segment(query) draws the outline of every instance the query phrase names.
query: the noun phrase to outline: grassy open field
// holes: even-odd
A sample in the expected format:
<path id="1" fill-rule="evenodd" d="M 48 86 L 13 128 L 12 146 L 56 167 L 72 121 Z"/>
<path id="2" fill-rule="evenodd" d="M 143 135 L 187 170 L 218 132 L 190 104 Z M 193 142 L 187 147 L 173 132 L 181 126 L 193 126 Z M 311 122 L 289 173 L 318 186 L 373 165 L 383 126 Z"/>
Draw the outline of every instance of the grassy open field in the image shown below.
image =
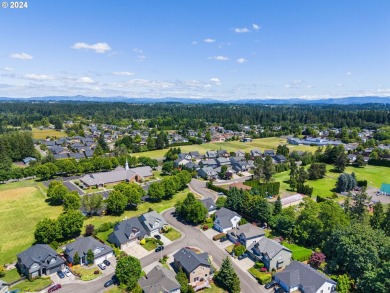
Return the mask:
<path id="1" fill-rule="evenodd" d="M 345 172 L 350 173 L 354 172 L 358 180 L 368 180 L 368 187 L 373 187 L 380 188 L 381 184 L 386 181 L 390 181 L 390 168 L 386 167 L 368 165 L 363 168 L 359 168 L 350 166 L 346 168 Z M 314 188 L 313 193 L 314 196 L 318 195 L 327 196 L 332 195 L 337 179 L 340 173 L 332 172 L 333 166 L 327 165 L 327 173 L 325 178 L 317 180 L 309 180 L 305 183 Z M 281 183 L 281 187 L 280 189 L 282 193 L 296 193 L 294 192 L 290 192 L 289 183 L 288 185 L 289 175 L 289 171 L 279 173 L 274 175 L 274 180 Z"/>
<path id="2" fill-rule="evenodd" d="M 278 145 L 288 144 L 290 151 L 296 150 L 299 151 L 310 151 L 314 152 L 318 147 L 299 145 L 301 146 L 289 145 L 286 139 L 276 137 L 272 137 L 268 138 L 255 139 L 251 142 L 246 143 L 238 141 L 233 141 L 218 143 L 207 143 L 199 145 L 195 145 L 181 146 L 182 152 L 198 151 L 202 154 L 209 150 L 215 150 L 224 149 L 229 152 L 238 150 L 242 150 L 248 152 L 252 149 L 257 148 L 261 150 L 262 152 L 266 149 L 276 149 Z M 167 149 L 162 150 L 157 150 L 133 154 L 138 157 L 143 156 L 154 158 L 162 158 L 167 151 Z"/>
<path id="3" fill-rule="evenodd" d="M 113 222 L 120 221 L 126 218 L 130 218 L 136 216 L 138 216 L 146 212 L 148 212 L 149 208 L 153 209 L 159 213 L 174 206 L 177 201 L 184 199 L 189 192 L 189 189 L 186 189 L 174 195 L 173 199 L 168 200 L 164 200 L 160 202 L 154 203 L 145 202 L 139 205 L 137 210 L 125 211 L 123 215 L 119 216 L 109 216 L 111 215 L 103 216 L 96 216 L 89 218 L 84 222 L 84 226 L 89 225 L 87 224 L 92 224 L 96 227 L 98 227 L 105 222 Z"/>
<path id="4" fill-rule="evenodd" d="M 34 241 L 34 233 L 35 227 L 38 221 L 46 217 L 55 219 L 63 211 L 62 207 L 49 207 L 45 201 L 45 197 L 39 190 L 39 184 L 31 180 L 29 181 L 23 181 L 4 185 L 0 185 L 0 233 L 1 237 L 0 246 L 0 264 L 10 263 L 16 259 L 16 255 L 31 245 Z"/>
<path id="5" fill-rule="evenodd" d="M 48 137 L 57 137 L 57 138 L 66 136 L 66 133 L 50 129 L 45 129 L 41 130 L 38 128 L 33 128 L 32 131 L 33 139 L 45 139 Z"/>
<path id="6" fill-rule="evenodd" d="M 292 251 L 292 258 L 295 260 L 302 261 L 302 259 L 307 259 L 311 256 L 312 252 L 313 251 L 309 249 L 302 246 L 299 246 L 295 244 L 291 244 L 286 242 L 281 243 L 286 247 Z"/>

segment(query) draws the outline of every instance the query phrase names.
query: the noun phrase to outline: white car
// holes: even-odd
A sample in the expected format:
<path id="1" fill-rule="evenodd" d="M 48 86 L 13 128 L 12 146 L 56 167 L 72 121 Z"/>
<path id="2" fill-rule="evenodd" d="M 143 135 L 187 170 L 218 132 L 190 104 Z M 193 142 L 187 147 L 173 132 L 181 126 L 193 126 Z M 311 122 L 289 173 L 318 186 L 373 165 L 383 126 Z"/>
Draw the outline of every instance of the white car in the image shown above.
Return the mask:
<path id="1" fill-rule="evenodd" d="M 106 269 L 106 265 L 104 263 L 100 263 L 99 265 L 98 263 L 98 266 L 101 270 L 105 270 Z"/>
<path id="2" fill-rule="evenodd" d="M 63 274 L 64 273 L 66 277 L 70 277 L 72 275 L 70 271 L 66 268 L 63 270 Z"/>

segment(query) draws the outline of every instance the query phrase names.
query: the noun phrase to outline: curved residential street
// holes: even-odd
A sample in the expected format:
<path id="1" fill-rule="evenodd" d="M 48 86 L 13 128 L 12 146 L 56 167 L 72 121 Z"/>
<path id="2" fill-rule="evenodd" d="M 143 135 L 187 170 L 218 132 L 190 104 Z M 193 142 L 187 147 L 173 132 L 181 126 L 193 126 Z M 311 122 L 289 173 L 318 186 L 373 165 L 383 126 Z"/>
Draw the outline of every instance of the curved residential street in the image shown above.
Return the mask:
<path id="1" fill-rule="evenodd" d="M 165 247 L 163 254 L 170 254 L 175 252 L 181 248 L 188 246 L 196 247 L 209 253 L 212 257 L 214 263 L 220 267 L 224 258 L 229 255 L 226 252 L 222 250 L 210 239 L 197 228 L 192 226 L 181 224 L 173 215 L 174 208 L 164 211 L 163 215 L 167 222 L 173 227 L 181 232 L 182 236 L 180 239 Z M 60 293 L 67 293 L 80 292 L 91 293 L 104 292 L 104 283 L 112 277 L 112 274 L 94 281 L 88 282 L 79 281 L 76 283 L 63 285 Z M 234 262 L 233 264 L 241 282 L 241 288 L 243 293 L 267 292 L 264 287 L 260 286 L 254 278 L 247 272 L 243 270 L 237 265 Z M 143 268 L 159 260 L 162 255 L 159 253 L 152 253 L 140 260 Z"/>

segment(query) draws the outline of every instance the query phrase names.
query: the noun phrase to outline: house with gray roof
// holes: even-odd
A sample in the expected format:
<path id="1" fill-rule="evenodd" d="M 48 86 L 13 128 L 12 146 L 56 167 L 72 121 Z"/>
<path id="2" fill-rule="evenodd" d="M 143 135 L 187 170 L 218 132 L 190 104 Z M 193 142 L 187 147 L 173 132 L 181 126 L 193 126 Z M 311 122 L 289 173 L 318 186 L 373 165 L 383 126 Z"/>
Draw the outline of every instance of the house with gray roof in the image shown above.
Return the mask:
<path id="1" fill-rule="evenodd" d="M 215 215 L 216 215 L 214 223 L 214 229 L 220 232 L 224 232 L 225 233 L 230 230 L 237 227 L 241 219 L 241 216 L 235 212 L 223 207 L 223 208 L 220 209 L 216 211 Z"/>
<path id="2" fill-rule="evenodd" d="M 198 177 L 199 176 L 207 180 L 213 179 L 217 178 L 218 174 L 213 168 L 209 167 L 204 167 L 197 170 Z"/>
<path id="3" fill-rule="evenodd" d="M 128 247 L 130 243 L 134 241 L 143 239 L 147 233 L 144 227 L 138 218 L 139 217 L 134 217 L 129 219 L 122 221 L 114 226 L 114 230 L 108 237 L 108 242 L 115 244 L 115 246 L 121 249 Z"/>
<path id="4" fill-rule="evenodd" d="M 225 150 L 218 150 L 217 153 L 217 157 L 221 158 L 222 157 L 226 158 L 230 157 L 230 154 Z"/>
<path id="5" fill-rule="evenodd" d="M 139 218 L 139 220 L 144 227 L 148 235 L 151 236 L 158 234 L 164 227 L 168 225 L 168 224 L 162 215 L 157 213 L 156 211 L 152 211 L 147 213 L 142 214 Z"/>
<path id="6" fill-rule="evenodd" d="M 67 159 L 69 158 L 68 153 L 63 153 L 61 154 L 55 154 L 53 155 L 54 159 Z"/>
<path id="7" fill-rule="evenodd" d="M 210 279 L 211 266 L 209 262 L 207 253 L 203 253 L 197 254 L 192 250 L 188 248 L 183 248 L 175 253 L 173 257 L 174 257 L 174 263 L 176 268 L 179 269 L 181 268 L 186 274 L 188 278 L 189 283 L 195 285 L 199 282 Z"/>
<path id="8" fill-rule="evenodd" d="M 250 151 L 250 155 L 253 157 L 260 157 L 262 155 L 260 150 L 258 149 L 254 149 Z"/>
<path id="9" fill-rule="evenodd" d="M 206 198 L 199 201 L 205 206 L 208 211 L 208 216 L 216 212 L 217 208 L 217 207 L 213 199 L 211 198 Z"/>
<path id="10" fill-rule="evenodd" d="M 232 167 L 235 172 L 244 172 L 249 171 L 251 167 L 249 163 L 248 162 L 244 160 L 245 161 L 240 161 L 236 163 L 234 163 Z"/>
<path id="11" fill-rule="evenodd" d="M 87 237 L 81 237 L 77 238 L 74 242 L 67 244 L 64 253 L 69 263 L 73 263 L 74 256 L 77 252 L 80 258 L 80 265 L 88 264 L 87 258 L 87 254 L 90 249 L 94 256 L 94 264 L 99 264 L 108 259 L 113 257 L 113 249 L 109 246 L 99 241 L 92 236 Z"/>
<path id="12" fill-rule="evenodd" d="M 184 168 L 188 170 L 195 170 L 199 169 L 199 165 L 193 162 L 188 162 L 188 163 L 184 165 Z"/>
<path id="13" fill-rule="evenodd" d="M 247 248 L 248 253 L 253 260 L 263 262 L 265 266 L 269 271 L 274 270 L 278 270 L 285 267 L 290 264 L 291 261 L 292 251 L 284 246 L 273 240 L 266 237 L 261 237 L 258 241 L 250 244 Z"/>
<path id="14" fill-rule="evenodd" d="M 55 273 L 60 270 L 64 268 L 65 261 L 58 255 L 56 251 L 52 249 L 49 245 L 45 244 L 37 244 L 32 246 L 26 250 L 22 252 L 17 255 L 17 265 L 22 275 L 24 275 L 30 279 L 44 275 L 49 275 Z"/>
<path id="15" fill-rule="evenodd" d="M 241 150 L 239 150 L 235 152 L 235 156 L 238 157 L 245 157 L 245 152 Z"/>
<path id="16" fill-rule="evenodd" d="M 229 166 L 231 163 L 229 159 L 224 157 L 219 157 L 221 158 L 217 158 L 216 161 L 218 166 Z"/>
<path id="17" fill-rule="evenodd" d="M 140 279 L 138 282 L 144 293 L 180 293 L 181 286 L 175 277 L 175 273 L 174 272 L 159 265 L 155 266 L 150 272 Z"/>
<path id="18" fill-rule="evenodd" d="M 201 162 L 200 164 L 204 167 L 211 167 L 213 168 L 218 166 L 217 161 L 214 159 L 210 159 L 202 161 Z"/>
<path id="19" fill-rule="evenodd" d="M 218 154 L 217 155 L 217 151 L 211 150 L 209 151 L 207 151 L 205 155 L 206 158 L 211 159 L 217 158 Z"/>
<path id="20" fill-rule="evenodd" d="M 264 156 L 268 156 L 266 155 L 270 156 L 274 156 L 275 155 L 275 151 L 273 150 L 264 150 Z"/>
<path id="21" fill-rule="evenodd" d="M 276 163 L 282 163 L 287 162 L 287 158 L 283 155 L 276 155 L 272 157 L 274 158 L 272 159 L 274 159 Z"/>
<path id="22" fill-rule="evenodd" d="M 179 158 L 174 161 L 174 166 L 176 167 L 183 166 L 189 163 L 191 161 L 184 158 Z"/>
<path id="23" fill-rule="evenodd" d="M 274 280 L 283 288 L 288 292 L 294 292 L 298 290 L 302 292 L 309 293 L 327 293 L 336 292 L 336 287 L 337 283 L 326 276 L 320 272 L 314 269 L 308 265 L 297 261 L 293 261 L 281 272 L 276 273 L 274 276 Z"/>
<path id="24" fill-rule="evenodd" d="M 227 235 L 228 239 L 234 243 L 239 242 L 246 247 L 249 247 L 250 244 L 257 242 L 260 238 L 265 236 L 265 231 L 261 228 L 249 223 L 242 225 L 232 229 L 227 232 Z"/>
<path id="25" fill-rule="evenodd" d="M 194 159 L 197 160 L 202 158 L 202 154 L 201 156 L 200 153 L 197 151 L 191 151 L 193 152 L 189 152 L 189 154 L 193 160 Z"/>

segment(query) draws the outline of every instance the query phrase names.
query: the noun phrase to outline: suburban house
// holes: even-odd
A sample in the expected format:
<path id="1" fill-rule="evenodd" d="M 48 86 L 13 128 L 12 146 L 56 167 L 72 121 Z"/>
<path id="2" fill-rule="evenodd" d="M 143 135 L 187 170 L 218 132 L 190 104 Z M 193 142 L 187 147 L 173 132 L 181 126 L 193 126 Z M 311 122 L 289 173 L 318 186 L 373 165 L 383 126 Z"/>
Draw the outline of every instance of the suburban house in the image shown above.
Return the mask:
<path id="1" fill-rule="evenodd" d="M 261 151 L 258 149 L 254 149 L 250 151 L 251 158 L 252 157 L 260 157 L 261 155 Z"/>
<path id="2" fill-rule="evenodd" d="M 178 282 L 175 277 L 175 273 L 171 270 L 165 268 L 158 265 L 152 269 L 148 274 L 141 278 L 138 282 L 144 293 L 180 293 L 181 286 Z"/>
<path id="3" fill-rule="evenodd" d="M 275 151 L 273 150 L 264 150 L 264 156 L 268 156 L 266 155 L 270 156 L 274 156 L 275 155 Z"/>
<path id="4" fill-rule="evenodd" d="M 143 181 L 148 178 L 152 177 L 153 175 L 151 167 L 147 166 L 134 168 L 129 169 L 127 162 L 125 168 L 119 166 L 115 169 L 113 171 L 88 174 L 80 178 L 81 183 L 88 187 L 94 186 L 99 187 L 103 187 L 107 184 L 114 184 L 122 182 L 139 182 Z"/>
<path id="5" fill-rule="evenodd" d="M 31 157 L 27 157 L 22 160 L 25 165 L 29 165 L 31 162 L 35 162 L 37 161 L 36 158 Z"/>
<path id="6" fill-rule="evenodd" d="M 113 249 L 109 246 L 105 244 L 100 242 L 90 235 L 89 237 L 81 237 L 77 238 L 74 242 L 67 244 L 64 252 L 67 259 L 70 263 L 73 263 L 74 257 L 77 251 L 80 261 L 80 265 L 88 264 L 87 258 L 87 254 L 90 249 L 94 256 L 94 264 L 100 264 L 105 260 L 111 258 L 113 255 Z"/>
<path id="7" fill-rule="evenodd" d="M 233 165 L 233 170 L 237 172 L 243 172 L 248 171 L 251 167 L 249 163 L 250 162 L 244 161 L 240 161 L 234 164 Z"/>
<path id="8" fill-rule="evenodd" d="M 217 208 L 217 207 L 212 198 L 206 198 L 202 200 L 200 200 L 203 205 L 205 206 L 208 211 L 208 216 L 209 216 L 214 213 L 216 212 Z"/>
<path id="9" fill-rule="evenodd" d="M 217 158 L 216 161 L 219 167 L 220 166 L 225 166 L 223 165 L 229 166 L 231 163 L 229 159 L 224 157 L 220 157 L 222 158 Z"/>
<path id="10" fill-rule="evenodd" d="M 189 152 L 189 156 L 190 155 L 192 159 L 198 160 L 202 158 L 202 157 L 199 153 L 198 151 L 191 151 L 193 152 Z"/>
<path id="11" fill-rule="evenodd" d="M 204 167 L 210 167 L 214 168 L 218 166 L 218 164 L 216 160 L 214 159 L 210 159 L 202 161 L 199 163 Z"/>
<path id="12" fill-rule="evenodd" d="M 272 159 L 274 159 L 276 163 L 283 163 L 287 162 L 287 158 L 283 155 L 276 155 L 272 157 L 274 158 Z"/>
<path id="13" fill-rule="evenodd" d="M 215 215 L 216 215 L 214 223 L 214 229 L 220 232 L 224 232 L 225 233 L 230 230 L 237 227 L 241 219 L 241 216 L 235 212 L 230 210 L 226 208 L 222 208 L 217 211 L 216 211 Z"/>
<path id="14" fill-rule="evenodd" d="M 199 165 L 191 161 L 184 165 L 184 168 L 188 170 L 195 170 L 199 169 Z"/>
<path id="15" fill-rule="evenodd" d="M 226 150 L 219 150 L 217 151 L 217 155 L 219 158 L 224 157 L 226 158 L 231 156 L 230 155 Z"/>
<path id="16" fill-rule="evenodd" d="M 303 292 L 318 293 L 327 293 L 336 292 L 336 287 L 337 283 L 309 266 L 309 265 L 297 261 L 293 261 L 281 272 L 276 273 L 274 276 L 274 280 L 283 288 L 288 292 L 294 292 L 298 290 Z"/>
<path id="17" fill-rule="evenodd" d="M 117 248 L 123 249 L 129 246 L 130 243 L 136 240 L 142 240 L 147 233 L 145 229 L 137 217 L 135 217 L 122 221 L 114 226 L 114 230 L 108 237 L 108 242 L 115 244 Z"/>
<path id="18" fill-rule="evenodd" d="M 156 235 L 157 234 L 161 232 L 164 227 L 168 225 L 166 221 L 163 217 L 163 216 L 159 214 L 155 211 L 150 211 L 152 212 L 145 213 L 138 218 L 141 223 L 144 227 L 146 231 L 146 233 L 150 236 Z"/>
<path id="19" fill-rule="evenodd" d="M 184 158 L 179 158 L 174 161 L 174 166 L 177 167 L 185 165 L 190 162 L 192 161 Z"/>
<path id="20" fill-rule="evenodd" d="M 265 236 L 265 232 L 263 229 L 249 223 L 243 225 L 232 229 L 227 232 L 227 236 L 230 241 L 234 243 L 239 242 L 246 247 L 247 247 L 251 244 L 256 242 L 261 239 L 260 238 Z"/>
<path id="21" fill-rule="evenodd" d="M 257 242 L 251 243 L 247 249 L 249 254 L 253 260 L 263 262 L 265 266 L 269 271 L 273 270 L 277 270 L 285 267 L 290 264 L 292 254 L 291 250 L 287 248 L 273 240 L 266 237 L 261 237 Z"/>
<path id="22" fill-rule="evenodd" d="M 9 287 L 7 283 L 0 279 L 0 293 L 4 293 L 8 291 Z"/>
<path id="23" fill-rule="evenodd" d="M 356 161 L 357 157 L 355 154 L 348 154 L 347 157 L 349 161 L 350 164 L 354 163 Z"/>
<path id="24" fill-rule="evenodd" d="M 241 150 L 239 150 L 235 152 L 235 156 L 238 157 L 245 157 L 245 152 Z"/>
<path id="25" fill-rule="evenodd" d="M 199 282 L 205 282 L 208 284 L 208 280 L 210 276 L 211 266 L 208 259 L 208 254 L 206 253 L 197 254 L 192 250 L 188 248 L 183 248 L 174 254 L 174 263 L 176 268 L 179 269 L 181 268 L 186 274 L 188 278 L 189 283 L 194 286 L 197 286 Z"/>
<path id="26" fill-rule="evenodd" d="M 217 151 L 211 150 L 212 151 L 207 151 L 205 155 L 206 158 L 211 159 L 217 158 Z"/>
<path id="27" fill-rule="evenodd" d="M 65 261 L 58 255 L 56 251 L 52 249 L 49 245 L 45 244 L 37 244 L 32 246 L 26 250 L 22 252 L 17 255 L 17 265 L 22 275 L 24 275 L 29 279 L 37 277 L 44 275 L 49 275 L 55 273 L 60 270 L 64 268 Z"/>
<path id="28" fill-rule="evenodd" d="M 199 176 L 207 180 L 211 179 L 215 179 L 216 178 L 218 174 L 213 168 L 209 167 L 204 167 L 197 170 L 198 177 Z"/>

